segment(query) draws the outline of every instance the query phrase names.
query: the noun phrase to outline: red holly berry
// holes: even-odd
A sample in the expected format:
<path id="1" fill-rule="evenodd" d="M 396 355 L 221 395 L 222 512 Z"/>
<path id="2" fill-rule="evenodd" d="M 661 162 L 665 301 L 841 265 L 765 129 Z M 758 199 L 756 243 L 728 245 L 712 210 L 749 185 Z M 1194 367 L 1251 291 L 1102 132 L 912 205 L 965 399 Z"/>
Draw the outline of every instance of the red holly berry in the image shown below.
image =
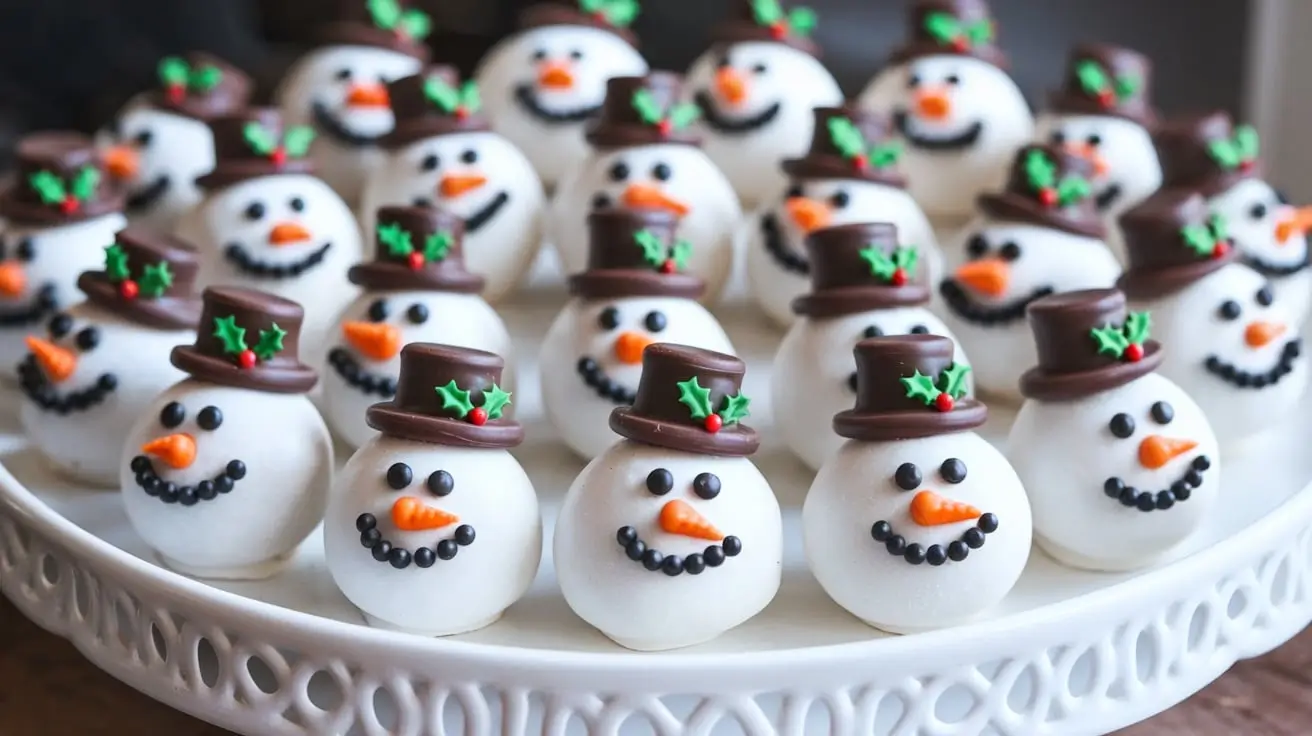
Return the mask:
<path id="1" fill-rule="evenodd" d="M 477 426 L 482 426 L 487 422 L 488 416 L 486 411 L 482 407 L 478 407 L 471 410 L 468 416 L 471 423 Z"/>
<path id="2" fill-rule="evenodd" d="M 853 159 L 856 168 L 863 171 L 867 169 L 869 165 L 868 157 L 864 154 L 856 154 Z"/>
<path id="3" fill-rule="evenodd" d="M 719 432 L 723 426 L 723 419 L 717 414 L 711 414 L 704 419 L 704 427 L 708 432 L 715 433 Z"/>
<path id="4" fill-rule="evenodd" d="M 673 123 L 668 119 L 663 119 L 656 124 L 659 132 L 662 137 L 668 137 L 673 131 Z"/>
<path id="5" fill-rule="evenodd" d="M 596 22 L 609 25 L 609 19 L 602 11 L 597 11 L 592 13 L 592 17 Z"/>
<path id="6" fill-rule="evenodd" d="M 1100 105 L 1105 108 L 1111 107 L 1115 101 L 1115 95 L 1109 90 L 1104 90 L 1098 93 L 1098 100 Z"/>
<path id="7" fill-rule="evenodd" d="M 287 157 L 286 151 L 282 146 L 278 146 L 270 153 L 270 158 L 276 167 L 281 167 L 286 163 Z"/>
<path id="8" fill-rule="evenodd" d="M 963 53 L 968 50 L 968 41 L 963 37 L 956 37 L 951 43 L 951 47 L 958 53 Z"/>
<path id="9" fill-rule="evenodd" d="M 1142 344 L 1132 343 L 1125 350 L 1124 356 L 1128 362 L 1137 362 L 1143 358 L 1144 352 Z"/>
<path id="10" fill-rule="evenodd" d="M 1252 159 L 1246 159 L 1241 161 L 1239 165 L 1239 169 L 1243 172 L 1249 172 L 1253 169 L 1255 165 L 1255 161 Z"/>
<path id="11" fill-rule="evenodd" d="M 1223 257 L 1230 252 L 1230 246 L 1228 242 L 1224 241 L 1217 241 L 1214 245 L 1210 256 L 1215 259 Z"/>
<path id="12" fill-rule="evenodd" d="M 1058 196 L 1056 190 L 1051 187 L 1045 187 L 1039 190 L 1038 197 L 1041 203 L 1046 207 L 1052 207 L 1058 202 Z"/>
<path id="13" fill-rule="evenodd" d="M 139 286 L 134 280 L 125 280 L 119 284 L 119 292 L 121 297 L 128 300 L 135 299 L 139 293 Z"/>
<path id="14" fill-rule="evenodd" d="M 256 365 L 257 358 L 252 349 L 244 349 L 238 356 L 238 363 L 241 368 L 246 369 L 251 369 Z"/>
<path id="15" fill-rule="evenodd" d="M 777 40 L 782 40 L 787 36 L 789 29 L 787 24 L 782 21 L 774 22 L 770 27 L 770 32 L 773 38 Z"/>
<path id="16" fill-rule="evenodd" d="M 166 87 L 166 95 L 169 100 L 174 103 L 180 103 L 185 97 L 186 91 L 184 86 L 180 84 L 171 84 Z"/>
<path id="17" fill-rule="evenodd" d="M 902 268 L 897 268 L 892 275 L 890 281 L 894 286 L 901 286 L 906 284 L 908 280 L 907 272 Z"/>
<path id="18" fill-rule="evenodd" d="M 950 412 L 954 407 L 955 401 L 949 393 L 940 393 L 936 398 L 934 402 L 935 409 L 941 412 Z"/>
<path id="19" fill-rule="evenodd" d="M 661 265 L 659 271 L 664 274 L 671 274 L 676 272 L 677 266 L 675 262 L 671 259 L 666 259 Z"/>
<path id="20" fill-rule="evenodd" d="M 407 259 L 409 267 L 413 270 L 419 270 L 423 268 L 425 264 L 425 258 L 423 254 L 419 252 L 413 252 L 408 255 Z"/>
<path id="21" fill-rule="evenodd" d="M 60 209 L 63 214 L 71 214 L 77 211 L 80 205 L 79 201 L 73 195 L 68 195 L 60 202 Z"/>
<path id="22" fill-rule="evenodd" d="M 463 105 L 461 105 L 456 108 L 455 112 L 455 116 L 457 119 L 462 121 L 467 119 L 469 117 L 470 113 L 469 109 Z"/>

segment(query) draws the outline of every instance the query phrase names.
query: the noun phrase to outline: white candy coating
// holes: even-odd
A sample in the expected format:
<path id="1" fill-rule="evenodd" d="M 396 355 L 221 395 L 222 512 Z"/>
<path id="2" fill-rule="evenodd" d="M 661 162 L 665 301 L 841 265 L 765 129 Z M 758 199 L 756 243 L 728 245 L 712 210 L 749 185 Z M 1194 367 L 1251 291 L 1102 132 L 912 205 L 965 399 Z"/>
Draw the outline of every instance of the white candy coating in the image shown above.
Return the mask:
<path id="1" fill-rule="evenodd" d="M 1282 233 L 1280 224 L 1294 219 L 1294 209 L 1283 202 L 1281 195 L 1263 180 L 1246 177 L 1225 191 L 1211 197 L 1208 202 L 1213 211 L 1224 218 L 1227 230 L 1244 258 L 1249 259 L 1250 265 L 1260 264 L 1280 270 L 1292 270 L 1301 265 L 1301 269 L 1287 275 L 1265 274 L 1275 290 L 1279 301 L 1293 318 L 1301 324 L 1312 310 L 1312 269 L 1306 268 L 1308 244 L 1306 234 L 1301 228 L 1294 228 L 1288 233 Z"/>
<path id="2" fill-rule="evenodd" d="M 127 213 L 132 223 L 169 231 L 181 216 L 201 199 L 202 193 L 193 181 L 213 169 L 215 161 L 213 137 L 208 125 L 201 120 L 155 108 L 144 95 L 133 100 L 118 114 L 113 128 L 117 135 L 102 130 L 95 141 L 101 150 L 117 144 L 131 147 L 136 151 L 137 171 L 125 184 L 129 196 Z"/>

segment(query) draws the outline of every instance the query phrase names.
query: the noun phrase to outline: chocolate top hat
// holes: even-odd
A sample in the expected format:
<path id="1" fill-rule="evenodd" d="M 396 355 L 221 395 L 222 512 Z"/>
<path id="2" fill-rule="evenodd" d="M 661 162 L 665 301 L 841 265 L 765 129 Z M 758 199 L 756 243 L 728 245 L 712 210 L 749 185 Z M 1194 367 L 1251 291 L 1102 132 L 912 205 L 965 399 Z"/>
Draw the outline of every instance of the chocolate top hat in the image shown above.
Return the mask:
<path id="1" fill-rule="evenodd" d="M 1094 169 L 1089 161 L 1057 146 L 1032 144 L 1023 147 L 1017 152 L 1004 189 L 1001 193 L 985 193 L 978 196 L 978 207 L 987 215 L 997 219 L 1031 224 L 1093 238 L 1103 238 L 1106 232 L 1097 210 L 1090 181 Z"/>
<path id="2" fill-rule="evenodd" d="M 105 267 L 103 271 L 86 271 L 79 276 L 77 284 L 91 302 L 145 326 L 166 330 L 195 329 L 201 314 L 201 301 L 194 288 L 200 265 L 197 254 L 192 244 L 171 235 L 140 227 L 131 227 L 116 234 L 114 243 L 106 248 Z"/>
<path id="3" fill-rule="evenodd" d="M 1243 179 L 1261 175 L 1260 142 L 1256 129 L 1249 125 L 1234 126 L 1229 114 L 1218 112 L 1167 121 L 1155 130 L 1153 138 L 1163 172 L 1163 187 L 1179 187 L 1198 190 L 1208 197 L 1221 193 Z"/>
<path id="4" fill-rule="evenodd" d="M 839 436 L 862 441 L 886 441 L 918 438 L 967 430 L 980 426 L 987 420 L 987 410 L 983 404 L 965 396 L 967 366 L 954 363 L 954 346 L 949 338 L 933 335 L 902 335 L 866 339 L 857 343 L 854 349 L 857 371 L 857 396 L 854 408 L 835 414 L 832 427 Z"/>
<path id="5" fill-rule="evenodd" d="M 446 210 L 430 207 L 385 206 L 377 210 L 375 234 L 375 260 L 351 266 L 347 278 L 353 283 L 372 291 L 426 290 L 461 293 L 478 293 L 483 289 L 484 279 L 467 271 L 464 264 L 462 246 L 464 227 L 462 218 Z"/>
<path id="6" fill-rule="evenodd" d="M 740 392 L 746 365 L 736 357 L 708 350 L 668 343 L 659 343 L 647 347 L 643 353 L 642 371 L 633 405 L 618 407 L 612 411 L 609 423 L 611 429 L 625 438 L 678 451 L 725 456 L 745 456 L 753 454 L 759 446 L 759 438 L 754 430 L 739 421 L 748 415 L 749 398 Z"/>
<path id="7" fill-rule="evenodd" d="M 1066 114 L 1115 116 L 1123 118 L 1147 127 L 1155 124 L 1155 115 L 1150 102 L 1152 63 L 1142 54 L 1127 48 L 1095 43 L 1081 43 L 1072 48 L 1068 58 L 1063 87 L 1050 95 L 1050 105 L 1055 112 Z"/>
<path id="8" fill-rule="evenodd" d="M 15 222 L 43 226 L 56 226 L 72 223 L 123 210 L 124 194 L 114 186 L 105 171 L 91 140 L 82 134 L 69 131 L 49 131 L 30 134 L 19 140 L 16 152 L 16 176 L 6 184 L 0 195 L 0 215 Z"/>
<path id="9" fill-rule="evenodd" d="M 599 115 L 589 126 L 585 134 L 587 141 L 593 146 L 600 149 L 619 148 L 662 143 L 676 143 L 700 145 L 700 138 L 692 133 L 690 126 L 701 114 L 695 103 L 679 101 L 682 88 L 682 78 L 676 73 L 665 71 L 653 71 L 642 77 L 614 77 L 608 80 L 605 98 Z"/>
<path id="10" fill-rule="evenodd" d="M 387 85 L 392 110 L 395 116 L 395 126 L 382 140 L 383 146 L 393 149 L 403 147 L 416 141 L 442 135 L 489 130 L 487 120 L 480 113 L 482 105 L 477 84 L 472 80 L 460 81 L 459 73 L 454 67 L 446 65 L 433 65 L 414 75 L 395 80 Z"/>
<path id="11" fill-rule="evenodd" d="M 249 179 L 280 174 L 312 174 L 315 168 L 307 156 L 309 147 L 315 136 L 313 129 L 307 126 L 284 127 L 281 113 L 275 108 L 248 108 L 208 121 L 214 140 L 216 161 L 214 170 L 195 179 L 198 186 L 209 189 L 223 188 Z"/>
<path id="12" fill-rule="evenodd" d="M 983 0 L 912 0 L 908 13 L 909 35 L 907 43 L 893 52 L 890 57 L 890 64 L 899 64 L 926 56 L 945 55 L 961 55 L 974 57 L 1004 69 L 1008 66 L 1006 57 L 996 45 L 997 27 L 987 3 Z"/>
<path id="13" fill-rule="evenodd" d="M 1161 362 L 1160 345 L 1149 339 L 1150 319 L 1147 312 L 1127 313 L 1125 294 L 1115 289 L 1094 289 L 1054 294 L 1035 301 L 1026 311 L 1034 335 L 1038 356 L 1038 365 L 1026 371 L 1020 379 L 1020 391 L 1025 397 L 1046 401 L 1071 401 L 1123 385 L 1153 371 Z"/>
<path id="14" fill-rule="evenodd" d="M 247 105 L 252 89 L 251 79 L 243 72 L 217 56 L 202 52 L 191 52 L 180 56 L 171 56 L 161 59 L 157 68 L 158 86 L 148 93 L 149 102 L 158 108 L 197 119 L 206 120 L 242 109 Z"/>
<path id="15" fill-rule="evenodd" d="M 1119 222 L 1126 249 L 1127 267 L 1116 285 L 1134 300 L 1149 299 L 1172 293 L 1234 261 L 1237 253 L 1222 217 L 1211 214 L 1204 197 L 1193 190 L 1177 189 L 1162 189 L 1122 215 Z"/>
<path id="16" fill-rule="evenodd" d="M 884 116 L 850 107 L 821 107 L 814 109 L 814 131 L 809 151 L 801 158 L 785 160 L 782 164 L 783 171 L 795 179 L 839 178 L 863 180 L 901 188 L 906 186 L 906 181 L 899 171 L 898 163 L 902 153 L 902 145 L 894 138 L 891 123 Z"/>
<path id="17" fill-rule="evenodd" d="M 817 23 L 816 13 L 808 7 L 789 7 L 781 0 L 733 0 L 729 17 L 712 28 L 711 39 L 713 43 L 728 44 L 748 42 L 771 41 L 782 43 L 814 56 L 819 56 L 819 48 L 810 37 Z"/>
<path id="18" fill-rule="evenodd" d="M 423 43 L 431 31 L 432 22 L 429 16 L 406 0 L 333 0 L 324 11 L 328 19 L 315 35 L 321 44 L 332 45 L 367 46 L 382 48 L 415 57 L 421 60 L 428 60 L 428 49 Z"/>
<path id="19" fill-rule="evenodd" d="M 299 304 L 261 291 L 235 287 L 208 287 L 202 294 L 203 304 L 194 345 L 175 346 L 170 357 L 172 365 L 198 379 L 239 388 L 278 393 L 303 393 L 309 391 L 318 380 L 314 370 L 298 359 L 299 334 L 305 313 Z"/>
<path id="20" fill-rule="evenodd" d="M 457 447 L 492 448 L 507 448 L 519 445 L 524 439 L 523 426 L 503 414 L 512 397 L 499 387 L 504 366 L 503 358 L 490 352 L 430 343 L 409 343 L 402 349 L 397 392 L 392 400 L 371 406 L 366 412 L 366 423 L 383 434 L 410 440 Z"/>
<path id="21" fill-rule="evenodd" d="M 524 29 L 547 26 L 568 25 L 593 27 L 614 33 L 633 46 L 637 47 L 637 37 L 629 28 L 640 12 L 640 0 L 539 0 L 523 10 L 519 16 L 519 26 Z"/>
<path id="22" fill-rule="evenodd" d="M 811 291 L 793 300 L 792 308 L 795 313 L 812 318 L 825 318 L 879 309 L 928 304 L 931 295 L 927 284 L 924 264 L 920 263 L 920 252 L 914 244 L 899 246 L 896 226 L 889 223 L 857 223 L 817 229 L 808 234 L 804 242 L 810 263 Z"/>
<path id="23" fill-rule="evenodd" d="M 697 299 L 705 290 L 705 283 L 696 276 L 683 272 L 693 247 L 689 241 L 675 238 L 678 216 L 665 210 L 609 208 L 592 212 L 588 217 L 589 243 L 587 270 L 569 276 L 568 287 L 571 294 L 586 299 L 600 299 L 636 296 L 659 296 Z"/>

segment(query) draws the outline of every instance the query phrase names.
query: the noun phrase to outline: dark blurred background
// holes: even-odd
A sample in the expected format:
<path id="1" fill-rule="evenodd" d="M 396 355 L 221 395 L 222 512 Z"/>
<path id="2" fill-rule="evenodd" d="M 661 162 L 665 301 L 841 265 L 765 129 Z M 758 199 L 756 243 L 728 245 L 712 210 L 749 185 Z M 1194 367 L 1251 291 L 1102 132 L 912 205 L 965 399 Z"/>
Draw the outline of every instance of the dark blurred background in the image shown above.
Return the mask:
<path id="1" fill-rule="evenodd" d="M 156 61 L 165 54 L 197 49 L 215 52 L 255 74 L 267 96 L 284 68 L 310 43 L 320 0 L 0 0 L 0 166 L 6 162 L 15 136 L 29 129 L 66 127 L 94 130 L 127 97 L 152 82 Z M 1138 48 L 1156 60 L 1156 99 L 1166 114 L 1218 107 L 1239 113 L 1251 6 L 1259 0 L 992 0 L 1002 45 L 1011 57 L 1014 74 L 1034 104 L 1041 105 L 1047 90 L 1059 77 L 1066 48 L 1078 40 L 1104 41 Z M 820 16 L 817 38 L 825 49 L 824 59 L 849 94 L 856 94 L 903 36 L 905 0 L 809 0 Z M 431 39 L 435 60 L 456 63 L 469 70 L 486 47 L 513 29 L 516 11 L 532 0 L 420 0 L 417 4 L 433 14 L 437 31 Z M 683 70 L 704 47 L 705 29 L 725 12 L 730 0 L 647 0 L 635 28 L 654 67 Z"/>

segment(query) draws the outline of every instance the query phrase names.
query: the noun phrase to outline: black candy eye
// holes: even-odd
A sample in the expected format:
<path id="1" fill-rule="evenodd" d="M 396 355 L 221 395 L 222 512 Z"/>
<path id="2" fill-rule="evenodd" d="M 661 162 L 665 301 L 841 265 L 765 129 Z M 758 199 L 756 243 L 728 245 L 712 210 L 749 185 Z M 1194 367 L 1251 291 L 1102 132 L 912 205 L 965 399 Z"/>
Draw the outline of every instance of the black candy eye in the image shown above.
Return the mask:
<path id="1" fill-rule="evenodd" d="M 698 474 L 694 479 L 693 484 L 694 492 L 700 497 L 707 500 L 712 499 L 719 495 L 721 488 L 721 482 L 717 475 L 703 472 Z"/>
<path id="2" fill-rule="evenodd" d="M 1222 319 L 1229 320 L 1235 320 L 1241 315 L 1241 309 L 1238 303 L 1232 300 L 1226 300 L 1218 307 L 1218 314 Z"/>
<path id="3" fill-rule="evenodd" d="M 398 462 L 391 465 L 388 469 L 386 475 L 386 480 L 389 486 L 395 490 L 400 490 L 409 486 L 413 479 L 413 474 L 411 468 L 407 464 Z"/>
<path id="4" fill-rule="evenodd" d="M 1050 136 L 1050 141 L 1056 145 L 1060 145 L 1064 144 L 1066 137 L 1064 132 L 1060 130 L 1054 130 Z"/>
<path id="5" fill-rule="evenodd" d="M 425 197 L 419 196 L 412 199 L 412 206 L 424 208 L 428 208 L 433 206 L 432 200 Z"/>
<path id="6" fill-rule="evenodd" d="M 548 55 L 545 49 L 536 49 L 533 53 L 531 58 L 535 61 L 542 61 L 546 59 Z"/>
<path id="7" fill-rule="evenodd" d="M 898 487 L 906 491 L 910 491 L 919 488 L 923 480 L 921 472 L 915 464 L 907 462 L 899 465 L 894 474 L 894 480 Z"/>
<path id="8" fill-rule="evenodd" d="M 198 414 L 196 419 L 198 426 L 203 429 L 209 431 L 215 430 L 222 424 L 223 418 L 222 411 L 213 405 L 204 407 Z"/>
<path id="9" fill-rule="evenodd" d="M 630 170 L 627 164 L 621 161 L 616 161 L 609 169 L 608 174 L 611 180 L 617 182 L 625 181 L 630 176 Z"/>
<path id="10" fill-rule="evenodd" d="M 1100 145 L 1102 141 L 1100 134 L 1091 134 L 1086 137 L 1086 144 L 1092 147 L 1096 147 Z"/>
<path id="11" fill-rule="evenodd" d="M 478 161 L 479 156 L 476 150 L 472 149 L 468 149 L 463 151 L 460 157 L 461 161 L 466 164 L 472 164 Z"/>
<path id="12" fill-rule="evenodd" d="M 791 184 L 789 187 L 785 195 L 786 200 L 787 199 L 799 198 L 804 196 L 804 188 L 799 184 Z"/>
<path id="13" fill-rule="evenodd" d="M 1123 439 L 1128 438 L 1135 432 L 1135 424 L 1133 419 L 1126 413 L 1118 413 L 1113 416 L 1108 425 L 1109 429 L 1113 436 Z"/>
<path id="14" fill-rule="evenodd" d="M 672 175 L 672 169 L 668 164 L 662 163 L 658 163 L 652 167 L 651 173 L 652 177 L 660 181 L 668 181 Z"/>
<path id="15" fill-rule="evenodd" d="M 381 322 L 388 318 L 389 311 L 385 300 L 379 299 L 371 303 L 368 309 L 368 316 L 371 322 Z"/>
<path id="16" fill-rule="evenodd" d="M 767 72 L 767 66 L 763 63 L 758 63 L 752 66 L 752 72 L 758 75 L 763 74 Z"/>
<path id="17" fill-rule="evenodd" d="M 652 332 L 661 332 L 667 327 L 667 318 L 662 312 L 656 311 L 652 311 L 647 314 L 644 320 L 644 323 L 647 329 Z"/>
<path id="18" fill-rule="evenodd" d="M 159 418 L 161 425 L 167 428 L 174 428 L 180 425 L 185 419 L 185 408 L 180 402 L 170 402 L 164 406 L 161 410 Z"/>
<path id="19" fill-rule="evenodd" d="M 967 473 L 966 464 L 958 458 L 949 458 L 943 462 L 939 469 L 940 475 L 945 481 L 951 484 L 958 484 L 965 480 Z"/>
<path id="20" fill-rule="evenodd" d="M 430 492 L 437 496 L 447 496 L 453 491 L 454 485 L 454 479 L 446 470 L 437 470 L 430 474 L 426 482 L 426 486 Z"/>
<path id="21" fill-rule="evenodd" d="M 731 65 L 731 61 L 727 55 L 719 58 L 716 63 L 718 68 L 723 68 L 727 67 Z"/>
<path id="22" fill-rule="evenodd" d="M 884 332 L 876 325 L 869 325 L 863 332 L 863 336 L 866 338 L 872 338 L 884 336 Z"/>
<path id="23" fill-rule="evenodd" d="M 1261 220 L 1267 215 L 1267 208 L 1265 204 L 1261 203 L 1257 203 L 1252 205 L 1249 211 L 1250 217 L 1255 220 Z"/>
<path id="24" fill-rule="evenodd" d="M 144 130 L 137 133 L 134 137 L 134 143 L 139 147 L 147 147 L 153 140 L 153 132 L 148 130 Z"/>
<path id="25" fill-rule="evenodd" d="M 1256 293 L 1255 298 L 1258 304 L 1262 306 L 1270 306 L 1274 300 L 1274 293 L 1270 286 L 1264 286 Z"/>
<path id="26" fill-rule="evenodd" d="M 609 196 L 603 193 L 597 193 L 592 200 L 592 209 L 604 209 L 611 206 L 612 202 Z"/>
<path id="27" fill-rule="evenodd" d="M 915 325 L 910 329 L 910 333 L 917 335 L 929 334 L 929 330 L 927 326 L 923 325 Z"/>
<path id="28" fill-rule="evenodd" d="M 440 162 L 439 157 L 435 154 L 428 154 L 420 162 L 420 171 L 430 172 L 436 170 L 439 166 Z"/>
<path id="29" fill-rule="evenodd" d="M 426 305 L 419 303 L 414 303 L 407 310 L 407 319 L 414 324 L 424 324 L 429 318 L 430 314 Z"/>
<path id="30" fill-rule="evenodd" d="M 82 351 L 88 351 L 92 350 L 98 346 L 100 341 L 100 331 L 94 327 L 86 327 L 78 332 L 75 339 L 78 348 Z"/>
<path id="31" fill-rule="evenodd" d="M 945 78 L 945 82 L 950 85 L 955 86 L 960 84 L 961 80 L 958 74 L 950 74 Z"/>
<path id="32" fill-rule="evenodd" d="M 569 52 L 569 57 L 571 60 L 578 61 L 583 59 L 584 55 L 582 51 L 576 49 Z"/>
<path id="33" fill-rule="evenodd" d="M 844 209 L 850 202 L 850 195 L 845 191 L 840 190 L 831 195 L 830 200 L 831 205 L 836 209 Z"/>
<path id="34" fill-rule="evenodd" d="M 673 475 L 666 469 L 662 468 L 658 468 L 651 471 L 646 478 L 646 486 L 649 492 L 655 495 L 666 495 L 673 487 Z"/>
<path id="35" fill-rule="evenodd" d="M 913 74 L 908 77 L 907 84 L 907 88 L 915 88 L 919 86 L 921 82 L 920 76 Z"/>
<path id="36" fill-rule="evenodd" d="M 966 246 L 966 249 L 969 256 L 974 259 L 980 258 L 987 254 L 989 250 L 989 245 L 982 235 L 976 234 L 969 239 Z"/>
<path id="37" fill-rule="evenodd" d="M 1151 417 L 1159 424 L 1165 425 L 1170 423 L 1174 417 L 1174 409 L 1169 403 L 1162 401 L 1158 401 L 1153 404 L 1150 410 Z"/>
<path id="38" fill-rule="evenodd" d="M 352 75 L 350 68 L 341 68 L 334 73 L 334 78 L 341 81 L 345 81 L 351 79 Z"/>
<path id="39" fill-rule="evenodd" d="M 618 310 L 614 307 L 607 307 L 600 312 L 598 319 L 598 323 L 604 330 L 612 330 L 619 326 L 620 316 Z"/>
<path id="40" fill-rule="evenodd" d="M 48 330 L 51 337 L 57 340 L 66 336 L 71 330 L 73 326 L 73 320 L 68 314 L 58 314 L 51 319 L 48 324 Z"/>
<path id="41" fill-rule="evenodd" d="M 33 260 L 36 255 L 34 243 L 30 237 L 24 237 L 15 245 L 15 254 L 18 259 L 25 262 L 29 262 Z"/>
<path id="42" fill-rule="evenodd" d="M 289 207 L 295 212 L 302 212 L 305 208 L 305 201 L 300 197 L 293 197 L 289 202 Z"/>
<path id="43" fill-rule="evenodd" d="M 244 210 L 244 214 L 246 218 L 253 221 L 257 221 L 263 217 L 265 212 L 265 208 L 263 204 L 259 202 L 250 202 Z"/>
<path id="44" fill-rule="evenodd" d="M 1008 241 L 1002 245 L 999 251 L 1000 256 L 1007 261 L 1015 261 L 1021 256 L 1021 250 L 1018 244 L 1012 241 Z"/>

